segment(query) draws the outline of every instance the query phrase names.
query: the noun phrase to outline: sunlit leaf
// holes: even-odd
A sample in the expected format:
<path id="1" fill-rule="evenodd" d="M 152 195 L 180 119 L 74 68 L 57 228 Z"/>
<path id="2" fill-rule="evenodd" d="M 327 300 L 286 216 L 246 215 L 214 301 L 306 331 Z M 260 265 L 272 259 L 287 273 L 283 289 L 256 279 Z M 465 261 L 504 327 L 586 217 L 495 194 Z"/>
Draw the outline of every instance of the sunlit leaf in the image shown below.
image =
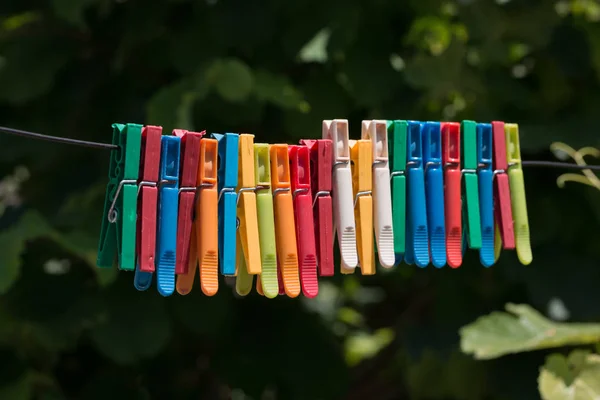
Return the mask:
<path id="1" fill-rule="evenodd" d="M 386 347 L 393 340 L 395 335 L 392 329 L 381 328 L 373 333 L 359 332 L 349 335 L 345 343 L 347 363 L 352 366 L 357 364 L 366 359 L 373 357 Z"/>
<path id="2" fill-rule="evenodd" d="M 299 59 L 303 62 L 312 62 L 323 63 L 327 62 L 328 58 L 327 47 L 331 33 L 329 29 L 325 28 L 317 33 L 299 52 Z"/>
<path id="3" fill-rule="evenodd" d="M 245 100 L 250 94 L 254 85 L 254 77 L 251 69 L 244 63 L 237 59 L 225 59 L 215 61 L 212 66 L 208 69 L 206 77 L 208 83 L 216 89 L 217 93 L 227 101 L 238 102 Z"/>
<path id="4" fill-rule="evenodd" d="M 595 400 L 600 398 L 600 356 L 597 354 L 591 354 L 587 351 L 575 350 L 566 357 L 560 354 L 553 354 L 547 357 L 545 365 L 540 370 L 540 374 L 538 380 L 539 389 L 542 399 L 547 400 Z"/>

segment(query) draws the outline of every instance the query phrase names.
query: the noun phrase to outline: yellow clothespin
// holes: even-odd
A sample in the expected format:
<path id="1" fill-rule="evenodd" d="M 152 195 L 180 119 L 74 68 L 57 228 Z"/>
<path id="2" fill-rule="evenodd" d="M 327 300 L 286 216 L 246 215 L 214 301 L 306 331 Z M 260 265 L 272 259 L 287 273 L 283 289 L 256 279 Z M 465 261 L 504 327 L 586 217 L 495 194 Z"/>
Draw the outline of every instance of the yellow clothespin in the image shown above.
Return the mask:
<path id="1" fill-rule="evenodd" d="M 372 190 L 372 145 L 370 140 L 349 140 L 350 150 L 350 156 L 352 163 L 352 184 L 354 200 L 354 215 L 356 224 L 358 256 L 359 265 L 363 275 L 371 275 L 375 273 L 374 247 L 373 240 L 373 213 Z"/>
<path id="2" fill-rule="evenodd" d="M 275 144 L 270 146 L 271 181 L 273 192 L 273 199 L 275 223 L 275 231 L 278 263 L 286 295 L 290 297 L 297 297 L 301 291 L 299 271 L 293 203 L 291 189 L 290 166 L 287 144 Z"/>
<path id="3" fill-rule="evenodd" d="M 237 239 L 238 248 L 236 269 L 237 273 L 236 284 L 236 292 L 240 295 L 247 295 L 251 290 L 253 282 L 253 275 L 261 274 L 261 263 L 259 239 L 256 194 L 256 187 L 254 161 L 254 135 L 248 134 L 240 134 L 239 143 L 238 186 L 237 213 L 239 224 Z"/>
<path id="4" fill-rule="evenodd" d="M 532 259 L 532 254 L 530 242 L 530 234 L 526 202 L 525 189 L 521 160 L 518 124 L 506 124 L 505 127 L 507 151 L 508 171 L 511 201 L 514 224 L 515 242 L 518 258 L 522 264 L 527 265 L 531 263 Z"/>

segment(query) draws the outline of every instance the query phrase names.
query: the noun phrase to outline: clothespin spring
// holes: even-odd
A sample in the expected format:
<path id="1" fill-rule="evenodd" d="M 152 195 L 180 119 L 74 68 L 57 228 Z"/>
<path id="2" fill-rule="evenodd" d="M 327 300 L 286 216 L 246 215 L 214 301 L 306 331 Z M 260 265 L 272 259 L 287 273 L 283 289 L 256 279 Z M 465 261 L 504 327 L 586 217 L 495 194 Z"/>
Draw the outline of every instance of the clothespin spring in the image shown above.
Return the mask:
<path id="1" fill-rule="evenodd" d="M 176 182 L 177 181 L 165 180 L 161 180 L 158 184 L 154 182 L 146 181 L 142 181 L 138 183 L 136 180 L 122 180 L 119 185 L 115 193 L 115 195 L 108 212 L 108 221 L 111 223 L 116 223 L 118 215 L 116 210 L 115 210 L 118 197 L 123 185 L 128 184 L 137 184 L 138 186 L 137 197 L 139 197 L 142 187 L 146 186 L 153 187 L 160 187 L 162 185 Z"/>

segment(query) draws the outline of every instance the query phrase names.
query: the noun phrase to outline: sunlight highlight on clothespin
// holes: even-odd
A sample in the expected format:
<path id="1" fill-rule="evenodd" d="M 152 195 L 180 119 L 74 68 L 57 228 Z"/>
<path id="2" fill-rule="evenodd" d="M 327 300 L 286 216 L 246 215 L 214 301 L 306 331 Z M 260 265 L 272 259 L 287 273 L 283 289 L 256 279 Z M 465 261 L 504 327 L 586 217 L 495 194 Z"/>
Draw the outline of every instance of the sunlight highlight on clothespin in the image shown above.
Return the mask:
<path id="1" fill-rule="evenodd" d="M 382 266 L 389 268 L 393 267 L 395 263 L 394 242 L 394 233 L 392 223 L 392 206 L 390 180 L 390 174 L 388 156 L 388 138 L 386 121 L 382 120 L 362 121 L 361 139 L 370 141 L 372 150 L 372 179 L 373 223 L 379 261 Z"/>
<path id="2" fill-rule="evenodd" d="M 511 200 L 514 222 L 515 240 L 517 255 L 521 263 L 528 266 L 532 260 L 532 254 L 530 242 L 530 235 L 523 174 L 521 163 L 519 132 L 517 124 L 505 124 L 507 151 L 508 172 L 511 196 Z"/>
<path id="3" fill-rule="evenodd" d="M 405 252 L 406 238 L 406 177 L 405 173 L 406 165 L 406 156 L 407 146 L 406 142 L 408 125 L 407 121 L 395 120 L 397 121 L 387 121 L 388 129 L 388 148 L 390 168 L 392 205 L 392 217 L 394 236 L 395 265 L 401 262 Z"/>
<path id="4" fill-rule="evenodd" d="M 462 215 L 461 182 L 461 158 L 460 127 L 460 123 L 441 123 L 442 137 L 442 159 L 444 167 L 444 195 L 445 217 L 446 241 L 446 255 L 448 265 L 453 268 L 457 268 L 461 266 L 462 262 Z"/>
<path id="5" fill-rule="evenodd" d="M 495 261 L 494 248 L 494 221 L 493 182 L 492 159 L 492 125 L 488 123 L 478 123 L 476 127 L 477 139 L 477 148 L 478 178 L 481 225 L 482 245 L 480 252 L 480 262 L 486 267 L 493 265 Z"/>
<path id="6" fill-rule="evenodd" d="M 477 152 L 476 123 L 473 121 L 466 120 L 461 123 L 463 154 L 462 152 L 463 167 L 462 172 L 464 177 L 465 187 L 466 219 L 466 224 L 464 233 L 466 233 L 467 243 L 468 247 L 474 249 L 481 249 L 481 221 L 479 205 L 479 192 L 477 174 Z"/>
<path id="7" fill-rule="evenodd" d="M 358 257 L 362 275 L 374 275 L 376 267 L 374 256 L 373 233 L 373 212 L 372 189 L 372 146 L 370 140 L 349 140 L 350 152 L 350 156 L 352 163 L 352 184 L 354 200 L 354 215 L 356 224 Z"/>

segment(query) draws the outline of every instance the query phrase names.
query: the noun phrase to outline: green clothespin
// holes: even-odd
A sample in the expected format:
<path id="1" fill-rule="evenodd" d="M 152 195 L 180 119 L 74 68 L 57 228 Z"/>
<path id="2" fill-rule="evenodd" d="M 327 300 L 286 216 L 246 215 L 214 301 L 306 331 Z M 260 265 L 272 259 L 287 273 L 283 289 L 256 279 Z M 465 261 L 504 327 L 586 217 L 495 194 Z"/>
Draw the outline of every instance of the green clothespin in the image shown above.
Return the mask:
<path id="1" fill-rule="evenodd" d="M 477 161 L 477 151 L 476 124 L 474 121 L 464 120 L 461 124 L 463 151 L 463 170 L 466 204 L 466 231 L 468 247 L 472 249 L 480 249 L 482 245 L 482 241 L 480 219 L 479 194 L 477 170 L 478 166 Z"/>
<path id="2" fill-rule="evenodd" d="M 118 149 L 111 150 L 109 173 L 109 181 L 107 185 L 99 244 L 98 248 L 97 267 L 112 267 L 116 254 L 118 254 L 118 267 L 123 270 L 133 271 L 135 267 L 136 231 L 138 180 L 139 173 L 142 129 L 142 125 L 136 124 L 113 124 L 113 133 L 112 144 L 117 145 Z"/>
<path id="3" fill-rule="evenodd" d="M 405 252 L 406 214 L 406 180 L 405 171 L 406 165 L 407 133 L 408 125 L 407 121 L 401 120 L 387 121 L 388 135 L 388 150 L 390 173 L 392 196 L 392 221 L 394 233 L 394 250 L 396 258 L 396 265 L 401 262 Z"/>

